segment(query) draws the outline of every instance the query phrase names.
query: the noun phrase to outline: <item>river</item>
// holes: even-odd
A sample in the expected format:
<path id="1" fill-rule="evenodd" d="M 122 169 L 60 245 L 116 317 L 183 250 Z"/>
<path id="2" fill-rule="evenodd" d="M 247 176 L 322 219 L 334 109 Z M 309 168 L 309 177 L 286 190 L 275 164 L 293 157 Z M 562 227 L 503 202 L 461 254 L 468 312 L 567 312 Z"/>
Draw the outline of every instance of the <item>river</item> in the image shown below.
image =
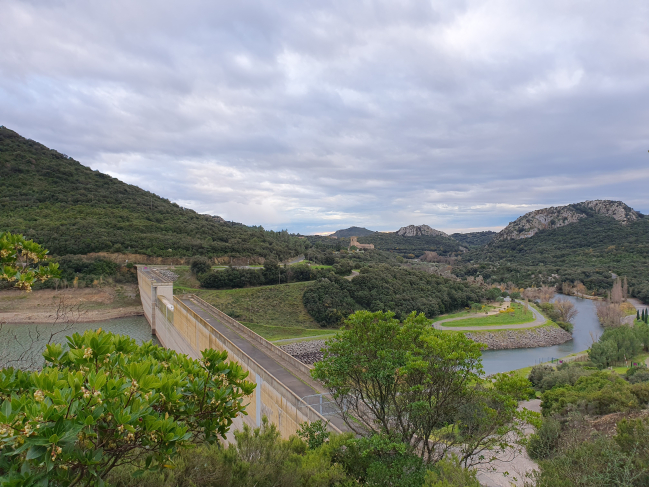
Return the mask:
<path id="1" fill-rule="evenodd" d="M 482 362 L 485 373 L 490 374 L 509 371 L 530 366 L 543 362 L 563 357 L 570 354 L 588 349 L 593 344 L 593 337 L 596 341 L 604 330 L 597 318 L 594 301 L 587 299 L 579 299 L 572 296 L 557 295 L 552 301 L 560 297 L 571 300 L 579 312 L 573 322 L 574 326 L 573 339 L 560 345 L 546 347 L 504 350 L 491 350 L 483 352 Z"/>

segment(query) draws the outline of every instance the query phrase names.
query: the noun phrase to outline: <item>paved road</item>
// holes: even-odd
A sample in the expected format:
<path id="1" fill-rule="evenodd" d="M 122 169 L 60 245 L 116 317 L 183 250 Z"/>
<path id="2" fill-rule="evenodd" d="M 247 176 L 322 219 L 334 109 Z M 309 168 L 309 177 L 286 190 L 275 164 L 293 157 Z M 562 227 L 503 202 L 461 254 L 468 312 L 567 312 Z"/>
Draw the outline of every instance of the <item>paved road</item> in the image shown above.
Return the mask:
<path id="1" fill-rule="evenodd" d="M 535 321 L 522 324 L 506 325 L 480 326 L 472 326 L 450 327 L 441 326 L 442 323 L 467 319 L 467 317 L 451 318 L 439 321 L 433 324 L 434 327 L 441 330 L 462 331 L 473 331 L 511 329 L 518 329 L 529 328 L 541 325 L 547 322 L 547 320 L 541 313 L 531 306 L 530 309 L 533 313 L 535 317 Z M 516 301 L 522 304 L 522 302 Z"/>

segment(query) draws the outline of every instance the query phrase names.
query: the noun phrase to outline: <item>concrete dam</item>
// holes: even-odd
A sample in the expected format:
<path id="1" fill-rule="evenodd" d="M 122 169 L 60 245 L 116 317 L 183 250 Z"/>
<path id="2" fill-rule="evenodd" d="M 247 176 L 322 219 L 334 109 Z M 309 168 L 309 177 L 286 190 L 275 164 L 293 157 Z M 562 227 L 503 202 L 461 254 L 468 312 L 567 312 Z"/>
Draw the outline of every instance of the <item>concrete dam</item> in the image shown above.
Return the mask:
<path id="1" fill-rule="evenodd" d="M 339 427 L 344 427 L 322 385 L 310 376 L 311 366 L 304 364 L 243 325 L 195 295 L 191 294 L 173 296 L 173 283 L 176 276 L 166 268 L 138 265 L 137 270 L 140 295 L 145 315 L 151 327 L 152 333 L 164 347 L 197 359 L 201 358 L 201 351 L 210 348 L 228 353 L 228 360 L 238 362 L 249 375 L 246 379 L 256 384 L 255 392 L 248 398 L 247 414 L 238 418 L 233 425 L 234 429 L 241 428 L 244 422 L 253 427 L 261 426 L 263 416 L 278 427 L 282 437 L 287 438 L 298 431 L 300 424 L 320 420 L 327 423 L 329 431 L 340 432 Z"/>

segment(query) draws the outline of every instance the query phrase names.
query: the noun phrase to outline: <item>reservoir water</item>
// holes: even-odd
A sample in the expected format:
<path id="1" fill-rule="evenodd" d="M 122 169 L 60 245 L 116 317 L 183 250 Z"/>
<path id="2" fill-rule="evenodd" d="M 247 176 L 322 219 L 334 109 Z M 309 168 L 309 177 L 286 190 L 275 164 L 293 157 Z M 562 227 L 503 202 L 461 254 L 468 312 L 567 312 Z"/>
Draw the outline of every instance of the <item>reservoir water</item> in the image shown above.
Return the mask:
<path id="1" fill-rule="evenodd" d="M 546 347 L 504 350 L 489 350 L 483 352 L 482 362 L 485 373 L 489 374 L 504 372 L 534 365 L 538 363 L 560 358 L 573 353 L 587 350 L 601 335 L 604 330 L 597 317 L 594 301 L 587 299 L 581 299 L 571 296 L 557 295 L 552 301 L 560 297 L 567 299 L 574 303 L 578 313 L 574 321 L 573 339 L 560 345 Z"/>
<path id="2" fill-rule="evenodd" d="M 63 325 L 33 324 L 4 324 L 0 332 L 0 363 L 5 363 L 9 360 L 14 360 L 18 358 L 26 345 L 31 343 L 33 337 L 35 344 L 31 349 L 42 351 L 50 336 L 50 332 L 60 330 Z M 144 315 L 123 318 L 118 318 L 105 321 L 86 323 L 76 323 L 68 330 L 57 335 L 53 341 L 59 343 L 67 343 L 65 337 L 77 332 L 81 334 L 86 330 L 93 330 L 100 329 L 117 334 L 127 335 L 133 338 L 139 343 L 151 340 L 158 345 L 157 340 L 151 334 L 151 329 Z"/>
<path id="3" fill-rule="evenodd" d="M 549 347 L 483 351 L 483 367 L 486 374 L 508 371 L 563 357 L 572 353 L 586 350 L 602 333 L 603 329 L 597 318 L 593 301 L 569 296 L 561 296 L 573 301 L 579 313 L 574 320 L 573 339 L 563 344 Z M 140 343 L 153 339 L 156 344 L 156 339 L 151 334 L 150 327 L 144 315 L 135 317 L 121 318 L 101 322 L 77 323 L 67 332 L 56 337 L 55 341 L 65 343 L 65 335 L 70 335 L 76 332 L 83 333 L 84 330 L 101 328 L 106 331 L 130 336 Z M 21 348 L 14 339 L 14 334 L 22 344 L 30 342 L 30 336 L 36 336 L 36 330 L 40 331 L 43 337 L 37 349 L 42 350 L 47 339 L 51 325 L 41 324 L 5 324 L 0 332 L 0 362 L 15 358 L 20 354 Z"/>

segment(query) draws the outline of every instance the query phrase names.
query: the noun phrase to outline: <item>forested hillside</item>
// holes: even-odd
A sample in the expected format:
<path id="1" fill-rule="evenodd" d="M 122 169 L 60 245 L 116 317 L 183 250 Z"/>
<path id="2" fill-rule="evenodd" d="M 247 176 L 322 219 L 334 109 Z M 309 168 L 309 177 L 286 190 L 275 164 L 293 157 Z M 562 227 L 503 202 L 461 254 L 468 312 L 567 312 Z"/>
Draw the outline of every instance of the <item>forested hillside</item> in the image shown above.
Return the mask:
<path id="1" fill-rule="evenodd" d="M 481 275 L 487 282 L 513 282 L 522 287 L 544 284 L 553 284 L 569 281 L 581 280 L 590 290 L 599 290 L 602 294 L 611 289 L 615 275 L 628 277 L 631 294 L 649 303 L 649 218 L 642 217 L 624 224 L 611 217 L 593 214 L 565 226 L 548 230 L 540 230 L 533 237 L 494 242 L 484 247 L 473 250 L 465 254 L 454 272 L 460 277 Z"/>
<path id="2" fill-rule="evenodd" d="M 348 238 L 354 236 L 358 237 L 363 236 L 370 235 L 374 233 L 374 231 L 366 229 L 367 228 L 353 226 L 346 229 L 342 229 L 335 232 L 331 235 L 332 237 L 343 238 Z"/>
<path id="3" fill-rule="evenodd" d="M 0 129 L 0 230 L 20 233 L 39 242 L 55 255 L 80 254 L 103 251 L 140 253 L 155 256 L 220 256 L 224 255 L 276 257 L 281 260 L 303 253 L 309 245 L 307 241 L 282 232 L 266 231 L 262 228 L 235 226 L 219 222 L 207 215 L 201 215 L 133 185 L 126 184 L 110 176 L 91 169 L 68 157 L 31 140 L 27 139 L 4 127 Z"/>
<path id="4" fill-rule="evenodd" d="M 398 319 L 403 319 L 413 311 L 424 314 L 429 318 L 465 307 L 484 298 L 484 289 L 467 283 L 451 280 L 431 273 L 386 265 L 361 268 L 360 275 L 351 280 L 335 277 L 332 273 L 328 278 L 320 280 L 306 290 L 303 296 L 304 305 L 313 318 L 323 326 L 334 326 L 339 324 L 350 314 L 359 309 L 374 311 L 393 311 Z"/>
<path id="5" fill-rule="evenodd" d="M 378 232 L 371 235 L 358 238 L 358 242 L 364 244 L 374 244 L 376 249 L 392 252 L 407 258 L 418 257 L 426 251 L 432 251 L 436 252 L 440 255 L 445 256 L 461 253 L 460 243 L 449 237 L 438 235 L 402 236 L 395 233 L 380 233 Z"/>
<path id="6" fill-rule="evenodd" d="M 449 236 L 461 244 L 468 247 L 477 247 L 486 245 L 491 242 L 496 234 L 496 232 L 490 231 L 484 231 L 480 232 L 456 233 Z"/>

